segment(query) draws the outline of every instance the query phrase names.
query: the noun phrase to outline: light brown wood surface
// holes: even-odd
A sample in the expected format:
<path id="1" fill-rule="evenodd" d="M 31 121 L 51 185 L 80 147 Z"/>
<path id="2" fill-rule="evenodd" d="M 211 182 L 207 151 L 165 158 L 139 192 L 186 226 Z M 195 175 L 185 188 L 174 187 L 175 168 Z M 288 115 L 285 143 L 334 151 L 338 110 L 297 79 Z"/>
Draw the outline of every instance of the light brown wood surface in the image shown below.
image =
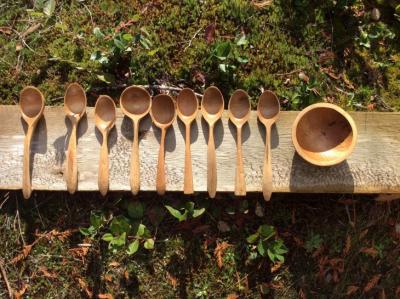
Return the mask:
<path id="1" fill-rule="evenodd" d="M 351 113 L 356 123 L 359 135 L 358 142 L 353 153 L 346 162 L 330 167 L 319 167 L 311 165 L 295 154 L 291 139 L 291 126 L 298 112 L 281 112 L 278 120 L 271 132 L 273 185 L 273 192 L 315 192 L 400 193 L 400 113 Z M 32 178 L 32 186 L 34 190 L 66 190 L 66 183 L 63 176 L 68 142 L 71 127 L 62 107 L 45 107 L 44 116 L 39 122 L 32 139 L 31 150 L 33 163 Z M 18 106 L 0 106 L 0 189 L 21 189 L 22 183 L 24 132 L 27 128 L 23 123 Z M 115 127 L 109 134 L 110 190 L 123 190 L 130 191 L 130 157 L 133 132 L 131 121 L 117 108 L 117 118 Z M 95 127 L 93 108 L 87 108 L 87 115 L 79 123 L 77 154 L 79 183 L 78 190 L 98 190 L 97 177 L 101 135 Z M 252 111 L 248 124 L 243 127 L 243 155 L 247 192 L 261 192 L 265 131 L 264 126 L 257 121 L 256 112 Z M 218 181 L 216 190 L 233 192 L 235 184 L 236 131 L 234 126 L 228 122 L 228 114 L 225 110 L 222 120 L 215 125 L 216 156 Z M 183 191 L 185 148 L 184 139 L 185 127 L 178 119 L 167 132 L 165 162 L 167 191 Z M 140 122 L 141 191 L 155 191 L 156 183 L 157 157 L 159 148 L 160 130 L 152 125 L 150 117 L 148 116 Z M 207 150 L 208 126 L 198 113 L 196 121 L 192 124 L 191 145 L 194 185 L 194 191 L 207 191 Z"/>

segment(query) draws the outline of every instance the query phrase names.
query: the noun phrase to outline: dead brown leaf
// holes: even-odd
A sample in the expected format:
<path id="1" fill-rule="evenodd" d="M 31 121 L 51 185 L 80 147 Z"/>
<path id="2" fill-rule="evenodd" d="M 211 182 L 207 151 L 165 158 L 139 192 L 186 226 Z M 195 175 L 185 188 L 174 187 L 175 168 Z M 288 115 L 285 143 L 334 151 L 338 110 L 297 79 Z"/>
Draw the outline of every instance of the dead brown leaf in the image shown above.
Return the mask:
<path id="1" fill-rule="evenodd" d="M 299 298 L 302 299 L 306 299 L 307 298 L 303 290 L 304 289 L 300 289 L 299 294 Z"/>
<path id="2" fill-rule="evenodd" d="M 220 269 L 222 268 L 223 264 L 223 256 L 226 249 L 231 246 L 230 244 L 225 241 L 224 241 L 220 243 L 217 243 L 217 245 L 214 251 L 214 255 L 217 259 L 217 264 Z"/>
<path id="3" fill-rule="evenodd" d="M 40 271 L 43 275 L 45 277 L 49 278 L 54 279 L 58 277 L 56 273 L 53 273 L 49 272 L 47 268 L 43 266 L 39 267 L 39 273 Z"/>
<path id="4" fill-rule="evenodd" d="M 343 252 L 344 256 L 347 256 L 349 254 L 351 247 L 351 236 L 349 235 L 347 235 L 345 246 Z"/>
<path id="5" fill-rule="evenodd" d="M 111 262 L 109 264 L 110 267 L 119 267 L 120 265 L 120 263 L 115 261 Z"/>
<path id="6" fill-rule="evenodd" d="M 213 23 L 209 25 L 205 28 L 205 38 L 208 44 L 210 44 L 214 41 L 215 35 L 216 24 L 214 23 Z"/>
<path id="7" fill-rule="evenodd" d="M 359 239 L 360 240 L 361 240 L 367 235 L 368 231 L 368 229 L 363 230 L 360 234 Z"/>
<path id="8" fill-rule="evenodd" d="M 368 247 L 370 248 L 364 247 L 359 250 L 361 251 L 359 252 L 364 253 L 371 256 L 375 258 L 376 257 L 378 253 L 377 249 L 376 249 L 373 247 Z"/>
<path id="9" fill-rule="evenodd" d="M 35 24 L 34 24 L 28 28 L 25 32 L 21 33 L 21 36 L 22 38 L 25 37 L 34 32 L 41 27 L 41 24 L 39 23 Z"/>
<path id="10" fill-rule="evenodd" d="M 17 299 L 21 299 L 24 294 L 26 291 L 28 287 L 25 283 L 23 283 L 21 288 L 18 290 L 14 292 L 14 298 Z"/>
<path id="11" fill-rule="evenodd" d="M 368 292 L 376 286 L 380 279 L 382 275 L 380 274 L 378 274 L 372 277 L 372 278 L 363 289 L 364 293 L 367 293 Z"/>
<path id="12" fill-rule="evenodd" d="M 177 278 L 173 276 L 173 275 L 168 272 L 167 273 L 167 278 L 173 288 L 176 289 L 177 285 Z"/>
<path id="13" fill-rule="evenodd" d="M 0 33 L 2 33 L 6 35 L 11 35 L 12 33 L 12 29 L 9 27 L 0 27 Z"/>
<path id="14" fill-rule="evenodd" d="M 271 273 L 273 273 L 277 271 L 282 267 L 283 263 L 281 262 L 276 262 L 271 268 Z"/>
<path id="15" fill-rule="evenodd" d="M 112 282 L 113 278 L 112 275 L 108 274 L 107 274 L 105 275 L 104 276 L 104 280 L 109 281 L 107 282 Z"/>
<path id="16" fill-rule="evenodd" d="M 238 299 L 239 297 L 240 296 L 234 293 L 231 294 L 230 294 L 225 298 L 228 299 Z"/>
<path id="17" fill-rule="evenodd" d="M 351 285 L 353 286 L 348 286 L 347 289 L 346 295 L 348 296 L 353 294 L 359 290 L 359 287 L 357 286 Z"/>
<path id="18" fill-rule="evenodd" d="M 93 293 L 88 286 L 86 282 L 86 281 L 81 278 L 78 278 L 78 281 L 81 288 L 86 294 L 88 298 L 93 298 Z"/>
<path id="19" fill-rule="evenodd" d="M 106 294 L 98 294 L 98 298 L 101 299 L 111 299 L 115 298 L 110 294 L 108 293 Z"/>
<path id="20" fill-rule="evenodd" d="M 12 264 L 14 264 L 24 259 L 28 256 L 31 251 L 33 247 L 36 242 L 33 242 L 33 243 L 29 245 L 25 245 L 23 248 L 22 252 L 15 257 L 9 262 Z"/>

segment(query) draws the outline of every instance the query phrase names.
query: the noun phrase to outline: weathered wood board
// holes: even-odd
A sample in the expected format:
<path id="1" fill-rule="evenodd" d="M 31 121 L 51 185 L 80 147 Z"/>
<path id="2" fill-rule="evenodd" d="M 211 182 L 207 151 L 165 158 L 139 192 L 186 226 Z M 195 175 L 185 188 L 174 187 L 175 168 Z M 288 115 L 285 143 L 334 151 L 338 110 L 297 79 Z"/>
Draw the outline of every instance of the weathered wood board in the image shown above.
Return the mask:
<path id="1" fill-rule="evenodd" d="M 324 168 L 313 166 L 304 161 L 295 153 L 291 138 L 291 126 L 298 112 L 283 112 L 272 132 L 272 148 L 273 192 L 312 192 L 365 193 L 400 193 L 400 113 L 352 113 L 359 131 L 359 139 L 354 152 L 348 160 L 336 166 Z M 65 158 L 70 126 L 62 107 L 47 107 L 33 137 L 31 149 L 33 158 L 32 173 L 32 185 L 34 190 L 66 190 L 66 184 L 63 177 Z M 17 106 L 0 106 L 0 189 L 20 189 L 22 182 L 22 163 L 24 132 L 25 128 Z M 94 126 L 94 108 L 88 108 L 86 117 L 80 123 L 78 135 L 78 167 L 79 175 L 78 190 L 98 190 L 97 175 L 101 136 Z M 116 126 L 110 135 L 110 190 L 130 190 L 129 177 L 131 146 L 133 133 L 131 121 L 124 116 L 118 108 Z M 252 112 L 249 122 L 243 129 L 243 150 L 247 192 L 261 192 L 261 184 L 265 129 L 257 120 L 256 113 Z M 217 169 L 218 177 L 217 190 L 233 192 L 234 188 L 236 145 L 234 136 L 236 132 L 225 111 L 222 120 L 215 128 L 215 136 L 217 151 Z M 160 131 L 152 125 L 150 117 L 146 117 L 140 124 L 141 191 L 155 191 L 156 166 L 159 147 Z M 166 146 L 166 169 L 167 191 L 183 191 L 184 141 L 184 126 L 178 119 L 167 133 Z M 208 128 L 199 112 L 196 123 L 192 126 L 192 152 L 194 183 L 194 191 L 206 191 L 207 140 Z"/>

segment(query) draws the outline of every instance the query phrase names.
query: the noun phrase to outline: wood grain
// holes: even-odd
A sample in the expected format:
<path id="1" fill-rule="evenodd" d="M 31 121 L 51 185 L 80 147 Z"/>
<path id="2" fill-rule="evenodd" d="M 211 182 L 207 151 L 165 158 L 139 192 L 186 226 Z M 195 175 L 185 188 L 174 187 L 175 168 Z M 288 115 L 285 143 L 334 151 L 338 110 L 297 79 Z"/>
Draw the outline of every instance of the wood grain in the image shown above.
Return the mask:
<path id="1" fill-rule="evenodd" d="M 359 138 L 355 150 L 348 160 L 336 166 L 328 167 L 319 167 L 308 164 L 295 153 L 291 138 L 291 126 L 298 112 L 282 112 L 271 133 L 273 185 L 273 192 L 400 193 L 400 113 L 351 113 L 359 129 Z M 66 151 L 71 130 L 70 122 L 66 118 L 62 107 L 45 107 L 44 117 L 39 122 L 32 139 L 31 148 L 33 162 L 32 177 L 32 187 L 36 190 L 67 190 L 64 178 Z M 0 189 L 21 189 L 23 164 L 24 126 L 17 106 L 0 106 L 0 162 Z M 87 116 L 79 122 L 77 151 L 78 173 L 78 190 L 98 190 L 98 165 L 101 137 L 94 124 L 94 108 L 87 108 Z M 123 190 L 130 191 L 130 160 L 133 135 L 132 123 L 117 109 L 116 127 L 109 134 L 110 190 Z M 247 192 L 261 192 L 265 131 L 264 126 L 257 121 L 256 112 L 252 112 L 248 123 L 243 128 L 243 156 Z M 235 184 L 236 129 L 228 120 L 228 115 L 225 110 L 221 121 L 217 122 L 214 130 L 215 136 L 218 183 L 217 190 L 233 192 Z M 165 171 L 167 191 L 183 191 L 184 173 L 185 145 L 184 141 L 185 127 L 183 123 L 176 120 L 166 135 Z M 160 130 L 152 126 L 150 116 L 141 121 L 139 131 L 140 143 L 141 191 L 155 191 L 158 153 L 160 137 Z M 191 145 L 194 191 L 207 191 L 207 152 L 208 126 L 199 114 L 192 126 Z"/>

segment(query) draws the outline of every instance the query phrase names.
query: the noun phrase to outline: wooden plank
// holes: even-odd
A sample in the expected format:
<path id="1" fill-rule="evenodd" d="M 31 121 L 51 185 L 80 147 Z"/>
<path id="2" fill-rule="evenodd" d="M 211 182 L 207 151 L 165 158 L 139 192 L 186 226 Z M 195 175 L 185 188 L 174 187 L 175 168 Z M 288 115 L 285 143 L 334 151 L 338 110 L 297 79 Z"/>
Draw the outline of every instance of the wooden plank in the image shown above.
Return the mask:
<path id="1" fill-rule="evenodd" d="M 349 159 L 340 165 L 324 168 L 313 166 L 302 160 L 295 152 L 291 140 L 291 126 L 298 112 L 283 112 L 272 132 L 272 145 L 273 189 L 276 192 L 400 193 L 400 136 L 399 131 L 400 113 L 352 113 L 359 131 L 359 140 L 355 150 Z M 32 176 L 32 187 L 37 190 L 67 190 L 63 175 L 65 156 L 70 126 L 62 107 L 45 107 L 45 118 L 40 121 L 32 142 L 33 167 Z M 20 189 L 22 180 L 22 158 L 24 133 L 22 120 L 17 106 L 0 106 L 0 189 Z M 118 108 L 116 126 L 110 136 L 110 190 L 130 190 L 129 181 L 129 167 L 133 131 L 130 122 Z M 79 127 L 78 156 L 79 183 L 78 190 L 98 190 L 97 179 L 100 134 L 95 130 L 93 108 L 88 108 L 87 117 L 83 119 Z M 260 193 L 264 144 L 264 128 L 257 120 L 256 113 L 252 112 L 249 123 L 243 130 L 243 149 L 247 191 Z M 234 137 L 235 131 L 225 111 L 222 121 L 215 127 L 215 135 L 217 150 L 218 191 L 234 191 L 234 185 L 236 145 Z M 159 145 L 160 131 L 151 124 L 151 120 L 148 116 L 140 125 L 141 187 L 143 191 L 155 190 L 156 167 Z M 184 127 L 178 120 L 167 133 L 166 150 L 166 165 L 167 191 L 183 191 L 184 141 Z M 194 191 L 206 191 L 207 138 L 208 128 L 200 114 L 192 128 L 192 151 L 194 182 Z"/>

